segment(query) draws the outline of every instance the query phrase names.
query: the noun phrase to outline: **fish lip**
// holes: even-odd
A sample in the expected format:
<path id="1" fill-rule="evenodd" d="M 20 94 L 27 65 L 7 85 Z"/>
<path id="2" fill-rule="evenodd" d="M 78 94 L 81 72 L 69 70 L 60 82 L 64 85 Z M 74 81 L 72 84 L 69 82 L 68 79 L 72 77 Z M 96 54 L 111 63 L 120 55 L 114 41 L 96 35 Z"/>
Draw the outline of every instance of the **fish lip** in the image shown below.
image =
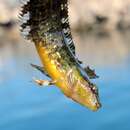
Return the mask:
<path id="1" fill-rule="evenodd" d="M 96 105 L 97 109 L 101 108 L 102 104 L 101 106 L 101 103 L 96 103 Z"/>
<path id="2" fill-rule="evenodd" d="M 93 107 L 92 111 L 95 112 L 99 110 L 99 107 L 100 109 L 102 105 L 100 104 L 102 103 L 96 103 L 94 109 Z"/>
<path id="3" fill-rule="evenodd" d="M 98 92 L 96 95 L 97 103 L 96 101 L 95 105 L 97 109 L 97 110 L 102 107 L 102 103 L 101 105 L 99 97 Z"/>

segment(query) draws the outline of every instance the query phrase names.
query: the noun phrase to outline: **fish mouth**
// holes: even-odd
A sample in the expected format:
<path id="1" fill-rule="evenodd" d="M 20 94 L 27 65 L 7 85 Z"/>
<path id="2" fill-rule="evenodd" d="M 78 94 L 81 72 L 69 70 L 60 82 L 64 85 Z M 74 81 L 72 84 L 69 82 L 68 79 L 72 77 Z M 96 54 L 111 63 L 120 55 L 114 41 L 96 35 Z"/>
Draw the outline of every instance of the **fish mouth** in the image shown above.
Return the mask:
<path id="1" fill-rule="evenodd" d="M 102 106 L 101 103 L 96 103 L 93 105 L 89 105 L 91 106 L 86 105 L 84 106 L 95 112 L 99 110 L 101 107 Z"/>
<path id="2" fill-rule="evenodd" d="M 95 111 L 99 110 L 102 106 L 100 102 L 99 98 L 96 94 L 96 98 L 95 96 L 96 100 L 95 98 L 96 102 L 95 102 L 93 107 L 92 110 Z"/>
<path id="3" fill-rule="evenodd" d="M 98 111 L 101 107 L 101 104 L 99 103 L 94 104 L 96 105 L 83 105 L 92 111 L 94 112 Z"/>
<path id="4" fill-rule="evenodd" d="M 91 110 L 94 111 L 98 111 L 102 106 L 100 102 L 99 97 L 96 95 L 92 96 L 90 99 L 89 97 L 89 102 L 86 102 L 86 106 Z"/>
<path id="5" fill-rule="evenodd" d="M 95 106 L 96 107 L 92 110 L 95 111 L 99 110 L 99 107 L 100 109 L 102 105 L 100 104 L 102 103 L 96 103 Z"/>
<path id="6" fill-rule="evenodd" d="M 98 111 L 102 106 L 100 102 L 98 101 L 94 102 L 96 103 L 92 102 L 88 102 L 88 98 L 87 101 L 83 100 L 79 98 L 78 99 L 76 98 L 75 100 L 74 96 L 72 99 L 83 106 L 93 111 L 94 112 Z"/>

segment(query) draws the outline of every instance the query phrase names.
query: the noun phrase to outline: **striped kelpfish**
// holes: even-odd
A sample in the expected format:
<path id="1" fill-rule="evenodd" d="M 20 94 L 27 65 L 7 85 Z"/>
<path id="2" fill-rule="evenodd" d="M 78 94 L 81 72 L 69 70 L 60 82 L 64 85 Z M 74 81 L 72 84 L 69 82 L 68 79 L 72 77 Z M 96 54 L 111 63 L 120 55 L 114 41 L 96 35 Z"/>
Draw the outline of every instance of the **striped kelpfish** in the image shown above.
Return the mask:
<path id="1" fill-rule="evenodd" d="M 82 105 L 85 106 L 94 111 L 98 110 L 99 107 L 100 109 L 101 103 L 100 105 L 99 99 L 98 90 L 95 84 L 91 83 L 90 79 L 92 78 L 96 78 L 99 76 L 96 76 L 95 72 L 88 67 L 84 68 L 82 67 L 82 63 L 76 58 L 75 51 L 75 47 L 72 39 L 68 16 L 68 0 L 22 0 L 23 4 L 22 6 L 22 10 L 20 15 L 22 22 L 21 27 L 21 31 L 27 39 L 34 43 L 43 65 L 42 67 L 32 64 L 32 66 L 40 71 L 49 77 L 50 77 L 50 80 L 45 80 L 35 79 L 35 81 L 38 85 L 43 86 L 49 86 L 54 85 L 56 86 L 68 97 Z"/>

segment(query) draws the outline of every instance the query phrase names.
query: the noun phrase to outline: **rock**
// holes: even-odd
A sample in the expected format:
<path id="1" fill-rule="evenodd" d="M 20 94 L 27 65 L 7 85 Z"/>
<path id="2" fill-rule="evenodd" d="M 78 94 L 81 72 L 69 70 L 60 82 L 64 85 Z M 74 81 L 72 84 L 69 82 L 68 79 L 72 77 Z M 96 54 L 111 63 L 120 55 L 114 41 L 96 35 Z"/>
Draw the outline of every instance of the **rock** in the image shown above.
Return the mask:
<path id="1" fill-rule="evenodd" d="M 101 26 L 107 30 L 110 30 L 117 29 L 119 22 L 120 24 L 120 26 L 126 28 L 129 26 L 130 26 L 130 0 L 94 0 L 71 0 L 70 5 L 70 10 L 69 8 L 70 14 L 70 19 L 72 28 L 74 29 L 78 27 L 83 27 L 83 29 L 85 25 L 86 29 L 88 26 L 95 26 L 95 24 L 97 24 L 101 27 Z M 101 22 L 102 20 L 104 21 L 105 19 L 105 22 Z M 99 21 L 100 21 L 100 25 L 99 25 Z M 97 25 L 96 26 L 97 29 Z"/>

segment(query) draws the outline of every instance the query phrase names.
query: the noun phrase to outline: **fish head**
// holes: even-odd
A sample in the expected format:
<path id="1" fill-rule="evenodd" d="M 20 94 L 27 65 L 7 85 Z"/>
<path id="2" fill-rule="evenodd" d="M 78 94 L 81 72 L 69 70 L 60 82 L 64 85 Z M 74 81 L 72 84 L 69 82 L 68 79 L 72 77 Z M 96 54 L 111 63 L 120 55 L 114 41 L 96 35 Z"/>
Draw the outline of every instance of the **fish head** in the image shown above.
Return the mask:
<path id="1" fill-rule="evenodd" d="M 88 98 L 88 102 L 85 103 L 85 105 L 89 107 L 91 110 L 96 111 L 101 107 L 101 104 L 99 100 L 99 94 L 98 89 L 96 85 L 91 83 L 88 89 L 89 89 L 90 94 L 89 94 Z M 86 93 L 87 93 L 87 92 L 86 91 Z"/>
<path id="2" fill-rule="evenodd" d="M 93 111 L 97 111 L 101 106 L 101 104 L 99 100 L 98 88 L 97 88 L 95 84 L 89 83 L 89 85 L 87 81 L 85 82 L 77 84 L 79 85 L 75 88 L 77 88 L 76 91 L 77 92 L 73 95 L 73 99 L 82 105 L 88 108 Z"/>

